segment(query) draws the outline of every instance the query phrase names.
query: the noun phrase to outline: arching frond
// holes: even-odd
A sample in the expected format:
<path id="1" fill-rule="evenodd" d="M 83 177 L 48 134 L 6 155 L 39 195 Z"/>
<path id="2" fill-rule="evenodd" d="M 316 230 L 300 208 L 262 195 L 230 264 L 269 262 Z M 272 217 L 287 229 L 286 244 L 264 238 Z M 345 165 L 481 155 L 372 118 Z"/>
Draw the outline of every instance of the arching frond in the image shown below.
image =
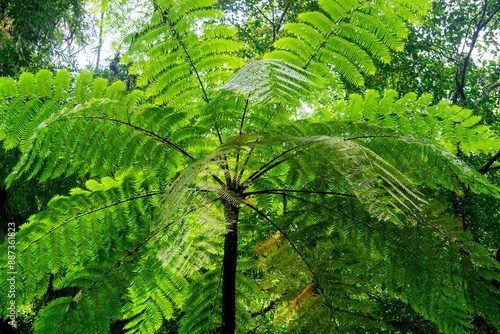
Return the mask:
<path id="1" fill-rule="evenodd" d="M 85 72 L 75 79 L 74 86 L 66 100 L 58 101 L 53 97 L 37 96 L 37 92 L 28 90 L 33 85 L 26 83 L 34 80 L 34 76 L 26 74 L 18 83 L 10 81 L 5 82 L 11 91 L 18 91 L 19 96 L 13 97 L 2 105 L 3 113 L 6 117 L 4 144 L 7 148 L 18 146 L 23 152 L 23 156 L 9 180 L 28 172 L 32 178 L 42 169 L 41 180 L 65 175 L 89 173 L 93 176 L 104 176 L 115 170 L 117 165 L 127 168 L 140 166 L 145 167 L 157 166 L 159 172 L 163 164 L 178 165 L 183 156 L 189 159 L 194 158 L 180 146 L 187 146 L 188 141 L 197 137 L 194 133 L 203 134 L 204 129 L 192 127 L 188 136 L 179 136 L 188 122 L 190 115 L 185 112 L 177 112 L 172 109 L 161 109 L 152 105 L 140 104 L 143 95 L 139 90 L 126 94 L 123 83 L 117 82 L 109 87 L 104 79 L 91 80 Z M 68 78 L 63 71 L 54 78 L 55 87 L 69 85 Z M 177 171 L 172 167 L 170 177 Z M 55 88 L 54 96 L 60 95 Z M 47 89 L 39 91 L 46 93 Z M 46 81 L 52 77 L 48 75 Z M 28 87 L 23 90 L 21 86 Z"/>
<path id="2" fill-rule="evenodd" d="M 231 54 L 241 48 L 241 44 L 230 38 L 237 32 L 232 28 L 208 24 L 208 21 L 218 19 L 224 14 L 209 8 L 214 4 L 213 0 L 203 1 L 166 1 L 158 2 L 156 10 L 146 31 L 133 40 L 132 52 L 146 52 L 146 61 L 137 61 L 131 71 L 140 75 L 137 82 L 139 86 L 147 86 L 146 95 L 154 98 L 154 103 L 160 105 L 167 105 L 177 109 L 184 109 L 187 103 L 208 102 L 211 90 L 218 86 L 230 76 L 232 70 L 239 68 L 244 64 L 242 60 Z"/>
<path id="3" fill-rule="evenodd" d="M 424 13 L 429 7 L 428 2 L 409 3 L 405 1 L 386 1 L 368 2 L 323 0 L 319 2 L 323 12 L 314 12 L 302 13 L 298 15 L 299 23 L 289 23 L 284 28 L 294 38 L 283 38 L 276 41 L 274 45 L 276 50 L 266 55 L 266 59 L 282 59 L 309 70 L 316 74 L 324 75 L 333 70 L 341 74 L 344 79 L 353 85 L 364 85 L 364 79 L 360 73 L 373 74 L 375 70 L 374 59 L 387 63 L 391 59 L 390 50 L 399 51 L 403 48 L 402 39 L 408 34 L 403 20 L 417 20 L 417 15 Z"/>

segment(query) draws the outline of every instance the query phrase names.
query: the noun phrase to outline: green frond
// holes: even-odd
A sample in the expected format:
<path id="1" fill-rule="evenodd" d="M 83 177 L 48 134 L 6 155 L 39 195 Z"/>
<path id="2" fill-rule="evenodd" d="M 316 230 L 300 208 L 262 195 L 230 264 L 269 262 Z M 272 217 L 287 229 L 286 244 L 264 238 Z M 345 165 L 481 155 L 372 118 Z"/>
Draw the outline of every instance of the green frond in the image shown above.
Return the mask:
<path id="1" fill-rule="evenodd" d="M 319 0 L 318 2 L 322 9 L 330 16 L 333 23 L 336 23 L 348 16 L 349 11 L 352 10 L 355 3 L 354 1 L 350 4 L 348 4 L 348 1 L 337 1 L 323 0 Z"/>
<path id="2" fill-rule="evenodd" d="M 440 145 L 447 151 L 455 153 L 460 142 L 460 150 L 469 156 L 473 150 L 494 153 L 497 149 L 499 140 L 491 130 L 481 125 L 476 125 L 479 120 L 476 116 L 472 116 L 470 110 L 451 105 L 447 102 L 442 102 L 436 105 L 430 106 L 431 96 L 426 94 L 417 99 L 415 94 L 408 94 L 396 101 L 397 93 L 394 91 L 386 91 L 382 97 L 373 91 L 368 91 L 363 99 L 358 95 L 351 95 L 349 103 L 341 102 L 335 107 L 334 119 L 339 120 L 368 121 L 374 123 L 379 123 L 385 126 L 396 126 L 402 135 L 412 135 L 417 138 L 425 138 L 432 143 Z M 353 114 L 353 110 L 357 110 L 359 113 Z"/>
<path id="3" fill-rule="evenodd" d="M 31 218 L 30 223 L 24 224 L 18 233 L 18 261 L 24 264 L 18 269 L 23 278 L 20 283 L 25 293 L 23 303 L 32 303 L 35 298 L 41 298 L 51 283 L 54 290 L 71 291 L 81 289 L 69 306 L 67 298 L 60 299 L 41 311 L 37 326 L 41 332 L 54 333 L 57 328 L 67 333 L 106 331 L 112 322 L 121 318 L 122 305 L 129 305 L 124 310 L 124 319 L 131 319 L 127 326 L 131 333 L 159 327 L 163 318 L 170 318 L 174 309 L 182 305 L 183 280 L 176 275 L 163 273 L 159 262 L 153 257 L 147 256 L 147 251 L 139 251 L 137 260 L 132 258 L 132 272 L 124 263 L 114 268 L 116 261 L 132 250 L 150 234 L 154 218 L 152 209 L 159 206 L 161 191 L 144 191 L 152 185 L 146 176 L 132 172 L 114 179 L 104 178 L 99 182 L 90 179 L 85 185 L 88 190 L 74 189 L 68 197 L 56 197 L 48 204 L 48 209 Z M 54 275 L 54 281 L 48 281 L 49 274 Z M 57 322 L 52 321 L 55 313 Z M 152 287 L 151 281 L 157 282 Z"/>
<path id="4" fill-rule="evenodd" d="M 74 91 L 74 101 L 76 104 L 80 104 L 84 103 L 88 101 L 89 91 L 89 86 L 92 81 L 92 74 L 89 72 L 82 72 L 75 78 L 74 82 L 75 86 Z"/>
<path id="5" fill-rule="evenodd" d="M 167 153 L 172 148 L 189 158 L 188 153 L 168 139 L 190 120 L 182 117 L 187 114 L 155 108 L 150 105 L 141 105 L 142 92 L 125 93 L 123 83 L 117 82 L 108 87 L 103 79 L 91 81 L 88 75 L 82 73 L 75 81 L 75 89 L 69 92 L 74 100 L 89 99 L 87 103 L 74 105 L 49 99 L 16 97 L 5 105 L 4 113 L 12 113 L 4 127 L 8 130 L 3 143 L 6 148 L 11 148 L 19 145 L 24 156 L 11 174 L 10 181 L 29 171 L 30 178 L 41 172 L 41 180 L 66 175 L 89 172 L 93 175 L 103 176 L 114 170 L 117 163 L 123 163 L 125 167 L 149 166 L 152 161 L 176 160 L 177 155 Z M 147 158 L 141 155 L 141 147 L 145 147 L 155 154 Z M 120 150 L 108 150 L 120 146 Z M 61 76 L 61 80 L 65 81 L 65 76 Z M 170 173 L 176 173 L 174 168 Z"/>
<path id="6" fill-rule="evenodd" d="M 52 97 L 52 75 L 50 71 L 46 70 L 42 70 L 37 73 L 35 80 L 36 88 L 36 95 L 44 97 Z"/>
<path id="7" fill-rule="evenodd" d="M 407 32 L 402 20 L 409 20 L 426 11 L 408 2 L 386 1 L 380 4 L 370 4 L 347 1 L 324 0 L 319 3 L 324 12 L 301 13 L 298 18 L 302 23 L 289 23 L 283 28 L 289 33 L 295 36 L 277 40 L 274 45 L 276 50 L 265 55 L 265 59 L 282 59 L 290 62 L 290 57 L 299 58 L 293 63 L 301 67 L 310 69 L 314 74 L 325 75 L 323 68 L 318 71 L 316 63 L 325 63 L 333 70 L 339 73 L 349 82 L 355 85 L 363 85 L 364 81 L 360 76 L 360 72 L 372 74 L 375 70 L 372 58 L 387 63 L 391 60 L 390 50 L 403 50 L 402 38 L 406 38 Z M 325 54 L 330 55 L 325 60 Z M 400 16 L 398 9 L 402 12 Z"/>
<path id="8" fill-rule="evenodd" d="M 375 33 L 379 40 L 386 44 L 391 50 L 398 51 L 402 51 L 404 46 L 399 38 L 406 38 L 405 27 L 401 21 L 401 27 L 398 29 L 391 28 L 385 25 L 386 22 L 374 20 L 371 16 L 361 13 L 353 13 L 353 19 L 359 27 L 366 29 L 364 38 L 368 39 L 370 38 L 366 31 L 371 31 Z M 390 60 L 390 56 L 383 47 L 378 48 L 384 54 L 375 54 L 384 61 L 389 62 Z M 399 22 L 395 18 L 393 21 L 387 23 L 392 23 L 394 27 L 397 26 Z M 366 45 L 366 49 L 372 49 L 372 45 Z M 392 35 L 396 32 L 396 36 Z M 377 43 L 376 39 L 373 43 Z"/>
<path id="9" fill-rule="evenodd" d="M 54 328 L 52 324 L 57 324 L 63 321 L 65 317 L 66 309 L 71 305 L 72 299 L 71 297 L 62 297 L 64 298 L 59 298 L 52 301 L 44 308 L 44 317 L 40 318 L 35 324 L 35 330 L 39 333 L 54 333 L 56 328 Z"/>
<path id="10" fill-rule="evenodd" d="M 35 94 L 35 78 L 33 74 L 29 73 L 24 73 L 20 75 L 18 83 L 19 91 L 20 95 L 27 96 L 34 96 Z"/>
<path id="11" fill-rule="evenodd" d="M 195 279 L 188 291 L 190 291 L 189 297 L 186 302 L 186 307 L 188 312 L 182 319 L 180 329 L 181 332 L 190 333 L 198 333 L 215 329 L 220 322 L 221 316 L 220 306 L 221 302 L 221 280 L 221 273 L 220 269 L 216 269 L 205 274 Z"/>
<path id="12" fill-rule="evenodd" d="M 343 23 L 338 28 L 338 35 L 350 40 L 354 41 L 355 45 L 358 45 L 366 50 L 368 50 L 379 60 L 385 63 L 389 63 L 391 58 L 388 48 L 376 37 L 372 36 L 370 32 L 361 28 L 351 24 Z M 334 49 L 336 46 L 340 49 L 341 45 L 340 40 L 336 40 L 332 38 L 328 40 L 328 45 L 332 50 L 337 51 Z M 357 65 L 363 69 L 363 65 L 359 65 L 353 55 L 348 52 L 342 51 L 341 53 L 353 61 Z M 372 71 L 366 71 L 372 75 L 375 71 L 374 67 Z M 360 64 L 367 64 L 370 62 L 366 61 Z M 364 52 L 360 49 L 359 53 L 363 54 Z"/>
<path id="13" fill-rule="evenodd" d="M 226 82 L 216 90 L 223 92 L 221 98 L 225 99 L 224 92 L 229 92 L 247 96 L 251 101 L 261 105 L 265 105 L 270 103 L 283 102 L 297 104 L 300 98 L 308 93 L 312 87 L 316 86 L 321 82 L 319 78 L 312 75 L 308 72 L 296 66 L 281 60 L 269 60 L 262 60 L 254 62 L 241 69 Z"/>
<path id="14" fill-rule="evenodd" d="M 207 274 L 196 276 L 189 288 L 189 297 L 186 302 L 185 306 L 188 311 L 181 321 L 181 325 L 179 331 L 183 333 L 204 333 L 208 331 L 214 330 L 219 326 L 221 319 L 221 298 L 222 294 L 221 277 L 221 268 L 205 273 Z M 238 301 L 237 315 L 238 323 L 237 327 L 243 331 L 253 328 L 254 322 L 248 311 L 257 308 L 254 298 L 257 288 L 255 285 L 241 274 L 237 274 L 236 283 L 236 297 Z"/>
<path id="15" fill-rule="evenodd" d="M 129 285 L 126 298 L 129 300 L 124 310 L 124 319 L 129 319 L 124 328 L 127 333 L 152 333 L 157 332 L 162 325 L 164 319 L 169 319 L 173 316 L 174 309 L 182 306 L 182 295 L 186 284 L 182 278 L 172 273 L 167 269 L 153 271 L 149 268 L 154 268 L 159 265 L 154 258 L 148 258 L 140 261 L 139 267 L 141 271 Z"/>
<path id="16" fill-rule="evenodd" d="M 341 55 L 326 49 L 325 49 L 318 52 L 318 59 L 326 63 L 331 64 L 337 68 L 339 72 L 346 80 L 352 84 L 359 85 L 364 85 L 364 78 L 359 72 L 356 66 L 347 58 Z M 360 53 L 355 57 L 363 60 L 365 54 L 362 50 L 356 47 L 352 48 L 355 45 L 344 45 L 340 44 L 335 46 L 347 50 L 352 54 L 355 54 L 358 50 Z M 369 61 L 365 65 L 364 69 L 368 73 L 374 70 L 373 64 Z M 322 72 L 326 72 L 324 69 Z"/>
<path id="17" fill-rule="evenodd" d="M 237 31 L 233 28 L 212 25 L 208 21 L 218 18 L 221 14 L 208 8 L 212 6 L 215 1 L 188 1 L 171 1 L 159 4 L 161 9 L 153 17 L 149 31 L 135 40 L 131 50 L 132 53 L 146 49 L 146 55 L 154 62 L 136 62 L 134 71 L 141 74 L 138 80 L 139 85 L 150 85 L 147 91 L 147 97 L 154 97 L 154 104 L 173 106 L 178 109 L 182 109 L 185 105 L 195 101 L 209 101 L 210 91 L 222 83 L 208 79 L 209 75 L 214 71 L 222 75 L 226 72 L 230 73 L 244 64 L 242 60 L 234 56 L 234 52 L 240 49 L 243 45 L 231 39 Z M 202 23 L 199 29 L 196 23 Z"/>
<path id="18" fill-rule="evenodd" d="M 61 71 L 57 72 L 54 79 L 53 80 L 53 96 L 56 101 L 59 101 L 67 99 L 69 95 L 68 93 L 71 81 L 71 76 L 69 72 L 65 71 Z"/>
<path id="19" fill-rule="evenodd" d="M 2 100 L 17 96 L 19 95 L 17 83 L 16 85 L 15 81 L 11 78 L 1 77 L 0 80 L 0 89 Z"/>

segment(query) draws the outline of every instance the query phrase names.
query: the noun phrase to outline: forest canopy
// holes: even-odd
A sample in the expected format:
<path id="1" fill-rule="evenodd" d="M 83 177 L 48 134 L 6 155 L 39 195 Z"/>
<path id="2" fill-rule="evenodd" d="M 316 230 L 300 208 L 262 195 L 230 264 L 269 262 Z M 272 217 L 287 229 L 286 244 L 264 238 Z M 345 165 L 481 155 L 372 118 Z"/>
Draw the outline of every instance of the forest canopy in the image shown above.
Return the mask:
<path id="1" fill-rule="evenodd" d="M 500 1 L 320 0 L 316 1 L 136 0 L 6 1 L 1 2 L 0 49 L 0 218 L 2 226 L 1 264 L 2 333 L 500 333 L 500 72 L 499 47 Z"/>

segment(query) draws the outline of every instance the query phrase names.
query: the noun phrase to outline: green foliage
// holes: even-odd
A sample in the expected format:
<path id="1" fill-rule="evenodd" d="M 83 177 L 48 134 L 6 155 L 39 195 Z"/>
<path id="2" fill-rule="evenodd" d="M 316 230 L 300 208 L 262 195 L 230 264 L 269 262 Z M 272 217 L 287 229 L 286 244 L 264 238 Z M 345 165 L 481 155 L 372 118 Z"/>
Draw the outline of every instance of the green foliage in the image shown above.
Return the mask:
<path id="1" fill-rule="evenodd" d="M 281 38 L 274 43 L 276 50 L 265 56 L 270 59 L 278 58 L 308 69 L 313 73 L 323 76 L 329 75 L 332 69 L 341 74 L 349 83 L 360 86 L 364 84 L 363 74 L 373 74 L 376 68 L 372 58 L 388 63 L 391 59 L 390 50 L 401 51 L 403 46 L 400 40 L 408 35 L 403 20 L 417 21 L 416 15 L 425 13 L 427 5 L 423 2 L 410 5 L 404 2 L 377 2 L 373 3 L 340 1 L 319 1 L 322 11 L 302 13 L 298 15 L 299 23 L 289 23 L 284 28 L 292 37 Z"/>
<path id="2" fill-rule="evenodd" d="M 64 53 L 60 51 L 63 45 L 70 45 L 74 43 L 82 43 L 84 39 L 83 32 L 86 25 L 84 21 L 85 9 L 84 1 L 75 0 L 65 1 L 27 1 L 7 0 L 2 2 L 0 10 L 0 50 L 0 72 L 1 76 L 17 77 L 22 71 L 51 67 L 55 67 L 53 57 L 60 56 Z M 70 64 L 73 59 L 63 63 Z"/>
<path id="3" fill-rule="evenodd" d="M 233 28 L 217 25 L 210 23 L 222 16 L 222 12 L 209 9 L 216 1 L 208 0 L 195 2 L 175 1 L 161 1 L 157 3 L 158 8 L 153 15 L 145 32 L 134 38 L 131 48 L 132 54 L 140 52 L 142 56 L 133 66 L 131 73 L 142 74 L 137 81 L 138 86 L 147 86 L 146 95 L 154 98 L 155 102 L 160 105 L 164 104 L 179 109 L 184 108 L 185 104 L 196 100 L 208 102 L 208 91 L 224 82 L 231 74 L 233 70 L 245 64 L 238 58 L 230 54 L 239 49 L 242 45 L 230 38 L 237 32 Z M 200 22 L 200 27 L 196 26 Z"/>

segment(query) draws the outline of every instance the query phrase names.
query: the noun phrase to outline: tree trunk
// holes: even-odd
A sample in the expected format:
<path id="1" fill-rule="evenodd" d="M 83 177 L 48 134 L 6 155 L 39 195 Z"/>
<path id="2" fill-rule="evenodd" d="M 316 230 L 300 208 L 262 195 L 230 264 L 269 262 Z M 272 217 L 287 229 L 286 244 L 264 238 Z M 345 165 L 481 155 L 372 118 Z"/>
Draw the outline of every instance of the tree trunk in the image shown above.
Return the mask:
<path id="1" fill-rule="evenodd" d="M 104 5 L 105 4 L 101 3 L 101 18 L 99 32 L 99 42 L 98 46 L 97 59 L 95 69 L 96 73 L 99 69 L 99 67 L 101 51 L 103 43 L 103 26 L 104 22 L 103 22 L 105 14 L 105 10 Z"/>
<path id="2" fill-rule="evenodd" d="M 235 330 L 235 288 L 237 259 L 237 240 L 238 242 L 237 225 L 239 212 L 239 208 L 228 202 L 224 202 L 224 213 L 226 224 L 226 230 L 224 246 L 223 268 L 222 285 L 222 322 L 221 333 L 226 334 L 234 334 Z"/>

